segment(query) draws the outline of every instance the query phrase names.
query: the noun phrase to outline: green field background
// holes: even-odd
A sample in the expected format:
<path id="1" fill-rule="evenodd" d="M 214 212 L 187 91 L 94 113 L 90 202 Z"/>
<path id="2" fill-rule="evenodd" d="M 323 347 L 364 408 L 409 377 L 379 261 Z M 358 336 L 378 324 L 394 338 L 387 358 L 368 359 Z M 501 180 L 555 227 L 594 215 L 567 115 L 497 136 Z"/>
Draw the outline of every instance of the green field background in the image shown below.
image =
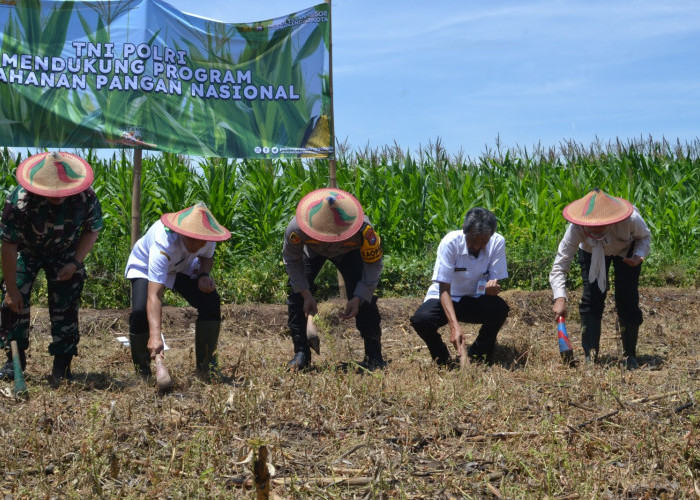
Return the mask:
<path id="1" fill-rule="evenodd" d="M 498 216 L 498 231 L 506 237 L 509 277 L 502 286 L 535 291 L 548 288 L 548 274 L 567 222 L 560 216 L 564 206 L 596 187 L 633 201 L 652 231 L 652 249 L 642 271 L 643 286 L 698 286 L 700 139 L 685 143 L 651 139 L 583 145 L 568 141 L 552 147 L 502 149 L 498 144 L 475 158 L 447 153 L 438 140 L 411 153 L 397 146 L 357 149 L 340 144 L 336 171 L 339 187 L 356 194 L 381 237 L 385 253 L 385 266 L 378 292 L 380 296 L 421 296 L 429 284 L 437 245 L 446 232 L 460 228 L 465 212 L 473 206 L 485 206 Z M 285 297 L 286 276 L 281 257 L 284 230 L 303 194 L 328 185 L 329 165 L 328 160 L 261 160 L 193 159 L 165 153 L 146 155 L 143 161 L 141 226 L 142 232 L 164 212 L 177 211 L 200 200 L 206 202 L 219 221 L 232 231 L 232 239 L 218 246 L 214 276 L 224 302 L 282 302 Z M 121 152 L 108 159 L 99 158 L 93 150 L 76 151 L 88 160 L 95 170 L 94 188 L 99 195 L 106 225 L 86 263 L 90 277 L 83 295 L 83 307 L 118 308 L 129 307 L 129 286 L 122 273 L 130 248 L 132 164 L 130 151 Z M 5 149 L 0 160 L 0 185 L 5 196 L 16 184 L 14 173 L 17 163 L 29 153 L 13 155 Z M 319 297 L 329 297 L 337 293 L 334 268 L 328 264 L 321 273 Z M 36 304 L 45 302 L 45 285 L 39 280 L 34 293 Z M 580 286 L 579 270 L 574 268 L 569 275 L 569 287 Z M 174 305 L 184 305 L 171 293 L 165 297 Z"/>

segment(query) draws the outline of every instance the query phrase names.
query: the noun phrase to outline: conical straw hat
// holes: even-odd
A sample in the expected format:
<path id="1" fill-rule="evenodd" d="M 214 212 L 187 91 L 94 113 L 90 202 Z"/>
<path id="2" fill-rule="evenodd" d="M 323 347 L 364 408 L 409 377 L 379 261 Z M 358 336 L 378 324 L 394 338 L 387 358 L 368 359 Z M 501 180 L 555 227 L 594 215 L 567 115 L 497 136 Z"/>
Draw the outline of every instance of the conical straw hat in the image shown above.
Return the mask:
<path id="1" fill-rule="evenodd" d="M 94 175 L 91 166 L 83 159 L 73 154 L 64 152 L 44 152 L 29 157 L 20 163 L 17 168 L 16 175 L 18 182 L 28 191 L 46 197 L 64 197 L 76 194 L 86 189 L 91 185 Z"/>
<path id="2" fill-rule="evenodd" d="M 361 205 L 357 199 L 349 193 L 336 188 L 324 188 L 310 192 L 299 202 L 296 212 L 297 223 L 302 231 L 312 238 L 325 242 L 336 242 L 345 240 L 355 234 L 363 224 L 364 213 Z"/>
<path id="3" fill-rule="evenodd" d="M 583 226 L 600 226 L 607 225 L 622 221 L 630 216 L 634 209 L 633 205 L 628 201 L 622 198 L 612 196 L 596 188 L 580 199 L 570 203 L 564 208 L 563 213 L 564 218 L 572 223 Z"/>
<path id="4" fill-rule="evenodd" d="M 180 234 L 196 239 L 208 241 L 223 241 L 229 239 L 231 235 L 229 230 L 219 224 L 204 203 L 200 202 L 195 205 L 178 212 L 170 213 L 166 213 L 161 216 L 162 223 L 167 227 Z"/>

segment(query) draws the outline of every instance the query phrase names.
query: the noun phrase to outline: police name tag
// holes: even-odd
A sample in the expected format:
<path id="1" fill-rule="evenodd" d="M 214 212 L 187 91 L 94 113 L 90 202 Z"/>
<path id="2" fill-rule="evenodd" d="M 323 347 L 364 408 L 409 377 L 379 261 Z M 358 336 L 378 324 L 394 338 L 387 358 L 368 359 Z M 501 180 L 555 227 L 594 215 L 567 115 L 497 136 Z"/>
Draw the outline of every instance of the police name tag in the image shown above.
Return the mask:
<path id="1" fill-rule="evenodd" d="M 476 295 L 480 296 L 485 294 L 486 285 L 487 281 L 484 279 L 482 279 L 478 281 Z"/>

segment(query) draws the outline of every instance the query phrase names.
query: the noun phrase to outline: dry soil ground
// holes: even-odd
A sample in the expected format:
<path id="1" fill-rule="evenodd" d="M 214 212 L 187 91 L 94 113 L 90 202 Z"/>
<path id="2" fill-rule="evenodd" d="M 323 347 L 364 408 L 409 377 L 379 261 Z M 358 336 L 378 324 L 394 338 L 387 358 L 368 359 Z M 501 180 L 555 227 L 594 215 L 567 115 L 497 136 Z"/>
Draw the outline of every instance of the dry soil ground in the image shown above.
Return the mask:
<path id="1" fill-rule="evenodd" d="M 565 368 L 560 363 L 548 292 L 505 292 L 512 313 L 500 334 L 495 365 L 470 365 L 466 370 L 442 371 L 430 363 L 425 347 L 409 325 L 409 318 L 422 299 L 380 299 L 385 357 L 391 362 L 385 371 L 363 375 L 351 362 L 362 359 L 362 345 L 353 323 L 337 320 L 342 301 L 322 302 L 318 319 L 322 345 L 309 373 L 289 375 L 283 369 L 292 352 L 284 305 L 225 305 L 219 357 L 228 382 L 207 385 L 194 376 L 193 309 L 167 307 L 163 324 L 170 350 L 165 358 L 176 384 L 171 394 L 159 395 L 153 386 L 134 377 L 129 352 L 115 337 L 128 334 L 128 310 L 82 310 L 80 355 L 72 365 L 76 381 L 53 389 L 46 380 L 52 362 L 47 350 L 49 330 L 47 310 L 34 311 L 27 373 L 29 399 L 14 400 L 8 381 L 0 384 L 0 493 L 16 497 L 252 497 L 252 451 L 264 446 L 269 453 L 272 495 L 283 498 L 699 498 L 700 378 L 700 292 L 695 289 L 644 289 L 641 300 L 645 321 L 640 331 L 639 354 L 643 369 L 630 373 L 619 367 L 620 345 L 615 331 L 613 303 L 606 305 L 600 364 Z M 568 328 L 580 360 L 581 356 L 576 307 L 572 307 Z M 465 325 L 469 340 L 474 338 L 476 326 Z"/>

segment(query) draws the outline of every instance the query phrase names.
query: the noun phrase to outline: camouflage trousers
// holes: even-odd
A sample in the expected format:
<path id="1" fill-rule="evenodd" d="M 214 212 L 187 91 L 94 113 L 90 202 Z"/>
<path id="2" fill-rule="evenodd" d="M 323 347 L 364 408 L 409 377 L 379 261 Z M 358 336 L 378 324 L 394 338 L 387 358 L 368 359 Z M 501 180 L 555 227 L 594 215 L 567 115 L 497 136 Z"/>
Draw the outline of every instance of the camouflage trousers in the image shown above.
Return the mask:
<path id="1" fill-rule="evenodd" d="M 8 336 L 0 340 L 7 348 L 11 340 L 16 340 L 20 350 L 27 349 L 29 345 L 30 301 L 31 291 L 39 271 L 43 269 L 46 276 L 48 292 L 48 302 L 51 326 L 52 341 L 49 346 L 49 353 L 53 355 L 60 354 L 69 354 L 76 355 L 79 335 L 78 313 L 86 272 L 84 268 L 76 271 L 69 280 L 61 281 L 57 280 L 57 275 L 61 268 L 72 259 L 73 255 L 40 258 L 20 251 L 17 261 L 17 285 L 25 305 L 18 315 L 4 305 L 5 287 L 3 282 L 2 299 L 2 319 L 11 323 L 3 325 Z"/>

